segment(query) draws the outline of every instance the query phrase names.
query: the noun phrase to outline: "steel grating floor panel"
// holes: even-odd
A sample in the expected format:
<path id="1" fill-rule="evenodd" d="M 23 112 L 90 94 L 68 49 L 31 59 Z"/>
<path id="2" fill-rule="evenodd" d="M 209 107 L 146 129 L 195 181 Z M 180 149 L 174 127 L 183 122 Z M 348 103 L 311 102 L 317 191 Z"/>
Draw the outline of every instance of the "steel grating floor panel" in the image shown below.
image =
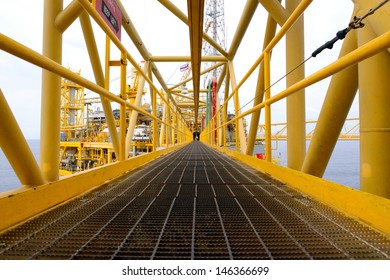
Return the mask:
<path id="1" fill-rule="evenodd" d="M 390 259 L 390 238 L 318 202 L 308 198 L 281 183 L 198 142 L 193 142 L 183 148 L 106 184 L 83 196 L 55 208 L 0 235 L 0 259 Z"/>

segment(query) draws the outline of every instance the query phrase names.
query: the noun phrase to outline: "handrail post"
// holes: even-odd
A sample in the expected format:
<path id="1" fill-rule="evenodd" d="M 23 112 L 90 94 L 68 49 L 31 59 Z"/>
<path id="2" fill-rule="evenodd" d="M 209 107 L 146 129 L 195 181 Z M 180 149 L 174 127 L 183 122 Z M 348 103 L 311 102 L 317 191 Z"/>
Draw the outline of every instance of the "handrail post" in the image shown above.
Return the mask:
<path id="1" fill-rule="evenodd" d="M 271 162 L 272 160 L 272 152 L 271 131 L 271 111 L 270 104 L 266 104 L 265 107 L 265 147 L 266 161 Z M 270 96 L 270 53 L 264 51 L 264 86 L 266 90 L 265 91 L 265 100 L 269 100 Z"/>
<path id="2" fill-rule="evenodd" d="M 119 138 L 120 136 L 119 159 L 121 161 L 127 159 L 128 154 L 126 150 L 126 106 L 125 104 L 121 104 L 120 109 L 120 133 Z M 123 100 L 126 100 L 126 78 L 127 62 L 127 56 L 126 52 L 121 52 L 120 76 L 120 95 Z"/>

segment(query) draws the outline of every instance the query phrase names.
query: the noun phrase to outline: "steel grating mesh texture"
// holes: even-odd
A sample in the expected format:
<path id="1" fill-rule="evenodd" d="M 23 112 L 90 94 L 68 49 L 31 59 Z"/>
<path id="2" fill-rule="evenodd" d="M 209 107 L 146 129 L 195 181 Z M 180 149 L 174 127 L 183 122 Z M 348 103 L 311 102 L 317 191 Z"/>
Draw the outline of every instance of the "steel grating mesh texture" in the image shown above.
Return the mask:
<path id="1" fill-rule="evenodd" d="M 0 259 L 181 259 L 390 259 L 390 238 L 357 221 L 342 214 L 289 188 L 285 185 L 198 142 L 194 142 L 145 166 L 127 174 L 67 203 L 52 209 L 0 235 Z"/>

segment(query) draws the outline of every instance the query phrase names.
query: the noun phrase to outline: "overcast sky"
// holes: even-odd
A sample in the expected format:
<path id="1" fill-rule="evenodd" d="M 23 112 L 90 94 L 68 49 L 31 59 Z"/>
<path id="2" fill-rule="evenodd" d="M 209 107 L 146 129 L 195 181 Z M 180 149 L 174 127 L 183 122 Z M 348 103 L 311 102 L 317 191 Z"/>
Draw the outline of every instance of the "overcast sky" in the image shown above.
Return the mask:
<path id="1" fill-rule="evenodd" d="M 0 86 L 27 140 L 39 138 L 40 118 L 41 70 L 37 67 L 29 64 L 0 50 Z M 122 0 L 132 20 L 150 53 L 154 55 L 189 55 L 188 36 L 188 28 L 183 23 L 173 16 L 159 3 L 155 0 Z M 10 1 L 2 1 L 0 12 L 0 21 L 1 33 L 18 41 L 41 53 L 42 47 L 42 24 L 43 0 L 14 0 Z M 308 9 L 305 15 L 306 57 L 310 56 L 314 50 L 335 36 L 336 32 L 346 27 L 351 17 L 353 4 L 351 0 L 316 0 Z M 266 16 L 264 9 L 260 4 L 234 61 L 238 82 L 261 52 Z M 76 70 L 81 70 L 81 75 L 94 81 L 80 29 L 80 25 L 77 20 L 64 34 L 64 43 L 63 66 Z M 242 0 L 225 0 L 225 14 L 228 48 L 246 1 Z M 317 118 L 326 90 L 327 80 L 319 85 L 306 89 L 307 119 L 311 120 Z M 312 74 L 317 69 L 330 63 L 336 59 L 342 42 L 338 42 L 332 50 L 326 50 L 316 58 L 309 61 L 306 65 L 306 75 Z M 285 61 L 283 42 L 273 53 L 272 76 L 272 83 L 284 75 Z M 181 75 L 176 62 L 164 65 L 158 64 L 164 78 L 172 76 L 172 84 L 177 83 Z M 254 80 L 257 72 L 240 91 L 242 105 L 253 98 Z M 285 117 L 285 107 L 283 102 L 273 107 L 272 118 L 274 122 L 283 121 Z M 124 32 L 122 32 L 122 41 L 137 61 L 142 59 Z M 186 13 L 186 0 L 172 1 Z M 272 95 L 285 88 L 285 80 L 272 89 Z M 356 103 L 349 116 L 356 117 L 358 113 Z M 103 40 L 103 36 L 97 31 L 97 40 Z M 114 86 L 111 90 L 116 94 Z M 101 48 L 102 55 L 105 48 Z M 64 1 L 65 5 L 70 2 Z"/>

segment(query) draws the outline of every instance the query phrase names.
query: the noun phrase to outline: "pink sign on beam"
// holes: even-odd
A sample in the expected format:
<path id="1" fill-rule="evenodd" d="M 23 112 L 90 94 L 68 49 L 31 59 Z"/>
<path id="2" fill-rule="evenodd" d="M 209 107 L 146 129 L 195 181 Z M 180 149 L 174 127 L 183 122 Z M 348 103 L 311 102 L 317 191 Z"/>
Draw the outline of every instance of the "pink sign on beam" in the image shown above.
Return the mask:
<path id="1" fill-rule="evenodd" d="M 96 9 L 103 19 L 108 25 L 114 33 L 115 33 L 119 40 L 121 39 L 121 30 L 122 18 L 122 14 L 120 10 L 115 1 L 116 0 L 96 0 Z"/>

